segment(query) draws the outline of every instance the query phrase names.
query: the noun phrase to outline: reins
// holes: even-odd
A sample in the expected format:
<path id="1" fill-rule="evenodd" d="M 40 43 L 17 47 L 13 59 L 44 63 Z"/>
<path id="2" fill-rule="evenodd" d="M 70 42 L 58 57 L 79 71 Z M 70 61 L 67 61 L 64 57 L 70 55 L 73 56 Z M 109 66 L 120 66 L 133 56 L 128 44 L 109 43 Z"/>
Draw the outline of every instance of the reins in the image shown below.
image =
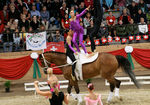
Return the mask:
<path id="1" fill-rule="evenodd" d="M 63 67 L 69 66 L 72 65 L 78 61 L 76 60 L 70 64 L 64 64 L 65 65 L 55 66 L 55 67 L 51 67 L 51 68 L 62 68 Z M 48 64 L 52 64 L 45 59 L 44 54 L 42 53 L 43 60 L 46 67 L 48 67 Z M 47 64 L 47 63 L 49 63 Z"/>

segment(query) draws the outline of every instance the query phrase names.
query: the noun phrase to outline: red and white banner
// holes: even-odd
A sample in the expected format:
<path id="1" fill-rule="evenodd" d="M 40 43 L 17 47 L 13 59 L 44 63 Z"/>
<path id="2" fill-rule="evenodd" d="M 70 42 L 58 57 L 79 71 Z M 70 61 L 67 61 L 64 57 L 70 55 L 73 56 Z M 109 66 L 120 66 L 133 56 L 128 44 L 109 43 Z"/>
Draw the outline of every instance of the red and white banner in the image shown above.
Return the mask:
<path id="1" fill-rule="evenodd" d="M 144 40 L 148 40 L 149 36 L 148 35 L 144 35 L 143 38 Z"/>
<path id="2" fill-rule="evenodd" d="M 87 45 L 91 45 L 91 41 L 87 41 Z"/>
<path id="3" fill-rule="evenodd" d="M 115 42 L 120 42 L 120 37 L 115 37 Z"/>
<path id="4" fill-rule="evenodd" d="M 122 38 L 122 43 L 126 43 L 127 41 L 127 39 L 126 38 Z"/>
<path id="5" fill-rule="evenodd" d="M 98 38 L 96 41 L 95 39 L 95 45 L 100 45 L 100 42 Z"/>
<path id="6" fill-rule="evenodd" d="M 137 41 L 141 40 L 141 36 L 139 34 L 137 37 L 136 35 L 136 40 L 139 40 Z"/>
<path id="7" fill-rule="evenodd" d="M 113 38 L 111 37 L 109 37 L 108 40 L 108 42 L 113 42 Z"/>
<path id="8" fill-rule="evenodd" d="M 103 44 L 107 43 L 107 39 L 106 38 L 102 38 L 101 40 Z"/>
<path id="9" fill-rule="evenodd" d="M 134 36 L 129 36 L 129 41 L 133 41 L 134 40 Z"/>
<path id="10" fill-rule="evenodd" d="M 44 52 L 52 51 L 61 52 L 65 52 L 64 43 L 64 41 L 60 41 L 62 42 L 51 42 L 47 43 L 47 49 L 44 49 Z"/>

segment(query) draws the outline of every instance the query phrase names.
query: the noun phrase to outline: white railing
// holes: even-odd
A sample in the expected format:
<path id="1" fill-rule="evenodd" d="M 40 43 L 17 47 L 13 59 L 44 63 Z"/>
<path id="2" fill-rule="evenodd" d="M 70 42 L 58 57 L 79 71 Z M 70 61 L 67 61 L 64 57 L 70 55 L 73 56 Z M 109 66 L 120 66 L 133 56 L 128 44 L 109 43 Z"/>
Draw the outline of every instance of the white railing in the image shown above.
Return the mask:
<path id="1" fill-rule="evenodd" d="M 130 78 L 128 77 L 115 77 L 116 79 L 121 80 L 121 85 L 134 85 L 134 84 Z M 137 82 L 138 80 L 140 84 L 150 84 L 150 76 L 136 76 Z M 105 85 L 108 86 L 109 84 L 107 80 L 105 80 Z"/>
<path id="2" fill-rule="evenodd" d="M 35 90 L 34 83 L 24 83 L 25 92 L 26 91 L 34 91 Z M 48 82 L 39 82 L 39 89 L 42 90 L 49 90 L 50 88 L 47 83 Z M 63 81 L 59 81 L 60 87 L 61 89 L 69 87 L 68 86 L 68 82 L 70 81 L 66 80 L 61 80 Z"/>

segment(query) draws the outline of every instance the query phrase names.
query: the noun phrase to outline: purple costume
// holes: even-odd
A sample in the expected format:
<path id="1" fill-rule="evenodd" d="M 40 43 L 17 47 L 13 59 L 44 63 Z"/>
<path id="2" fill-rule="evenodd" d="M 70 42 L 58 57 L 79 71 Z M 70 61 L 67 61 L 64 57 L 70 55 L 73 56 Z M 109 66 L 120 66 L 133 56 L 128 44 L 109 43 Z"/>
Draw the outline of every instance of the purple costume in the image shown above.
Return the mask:
<path id="1" fill-rule="evenodd" d="M 80 17 L 85 14 L 86 10 L 85 8 L 85 10 L 80 13 L 81 14 L 76 15 L 76 20 L 70 22 L 70 29 L 74 31 L 73 37 L 72 40 L 73 43 L 77 49 L 78 52 L 80 52 L 79 46 L 78 45 L 76 41 L 79 36 L 79 42 L 85 53 L 87 53 L 85 46 L 83 43 L 83 38 L 84 30 L 82 26 L 80 24 Z M 73 50 L 72 46 L 69 46 L 71 50 L 75 53 L 75 50 Z"/>

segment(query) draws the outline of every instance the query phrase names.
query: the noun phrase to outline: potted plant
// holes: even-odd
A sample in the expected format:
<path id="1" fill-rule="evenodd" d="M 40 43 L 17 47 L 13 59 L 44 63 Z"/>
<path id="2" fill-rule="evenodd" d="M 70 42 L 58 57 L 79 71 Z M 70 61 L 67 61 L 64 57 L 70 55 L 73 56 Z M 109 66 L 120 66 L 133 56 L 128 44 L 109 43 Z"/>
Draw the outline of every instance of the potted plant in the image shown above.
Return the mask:
<path id="1" fill-rule="evenodd" d="M 10 92 L 10 81 L 6 81 L 4 84 L 5 88 L 5 92 Z"/>

